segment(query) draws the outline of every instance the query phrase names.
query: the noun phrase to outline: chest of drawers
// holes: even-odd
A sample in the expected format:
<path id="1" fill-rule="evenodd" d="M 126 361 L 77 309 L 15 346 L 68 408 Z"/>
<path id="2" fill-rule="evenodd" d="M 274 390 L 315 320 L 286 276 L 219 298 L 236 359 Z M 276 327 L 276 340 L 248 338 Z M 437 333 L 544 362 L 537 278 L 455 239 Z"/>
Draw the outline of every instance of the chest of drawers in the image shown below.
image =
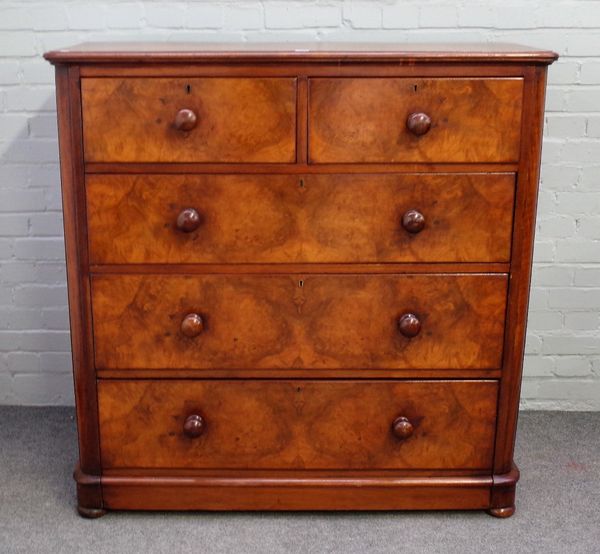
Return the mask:
<path id="1" fill-rule="evenodd" d="M 95 44 L 47 53 L 56 70 L 62 186 L 80 461 L 75 473 L 80 514 L 94 518 L 109 509 L 292 510 L 486 509 L 500 518 L 512 515 L 518 472 L 512 461 L 518 409 L 536 205 L 546 71 L 556 54 L 516 46 L 344 45 L 297 47 L 175 44 L 171 45 Z"/>

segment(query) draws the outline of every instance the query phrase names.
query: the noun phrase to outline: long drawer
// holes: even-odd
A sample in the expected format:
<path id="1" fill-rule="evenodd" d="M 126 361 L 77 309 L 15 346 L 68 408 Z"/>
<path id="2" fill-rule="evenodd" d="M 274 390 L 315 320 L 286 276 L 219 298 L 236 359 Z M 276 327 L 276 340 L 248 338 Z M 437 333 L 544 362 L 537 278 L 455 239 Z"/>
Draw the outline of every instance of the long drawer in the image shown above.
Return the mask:
<path id="1" fill-rule="evenodd" d="M 294 162 L 296 153 L 296 78 L 173 78 L 85 78 L 81 81 L 84 151 L 86 162 L 258 162 L 273 163 Z"/>
<path id="2" fill-rule="evenodd" d="M 509 260 L 515 183 L 514 173 L 497 174 L 287 175 L 89 175 L 86 180 L 87 206 L 91 263 L 245 263 L 464 262 L 505 262 Z"/>
<path id="3" fill-rule="evenodd" d="M 96 366 L 102 369 L 243 368 L 332 368 L 495 369 L 501 366 L 507 284 L 506 274 L 466 275 L 437 274 L 379 275 L 190 275 L 183 276 L 98 274 L 92 278 L 92 299 Z"/>
<path id="4" fill-rule="evenodd" d="M 103 468 L 335 469 L 486 469 L 491 467 L 496 414 L 497 381 L 173 381 L 169 380 L 115 381 L 99 380 L 98 387 L 100 436 Z"/>
<path id="5" fill-rule="evenodd" d="M 367 162 L 453 162 L 515 162 L 519 157 L 523 87 L 523 80 L 519 78 L 430 78 L 315 78 L 309 80 L 309 158 L 312 163 Z"/>

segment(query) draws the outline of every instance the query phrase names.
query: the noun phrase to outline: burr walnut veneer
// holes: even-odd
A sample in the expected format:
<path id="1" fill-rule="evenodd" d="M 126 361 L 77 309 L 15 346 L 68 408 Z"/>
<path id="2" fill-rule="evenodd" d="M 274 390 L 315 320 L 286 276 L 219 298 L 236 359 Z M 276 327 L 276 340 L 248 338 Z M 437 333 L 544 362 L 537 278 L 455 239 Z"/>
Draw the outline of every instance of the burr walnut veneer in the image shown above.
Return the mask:
<path id="1" fill-rule="evenodd" d="M 512 461 L 519 398 L 536 205 L 546 71 L 556 54 L 512 45 L 264 45 L 156 44 L 93 44 L 47 53 L 56 73 L 65 232 L 80 459 L 75 473 L 80 514 L 94 518 L 109 509 L 290 510 L 486 509 L 500 518 L 512 515 L 518 472 Z"/>

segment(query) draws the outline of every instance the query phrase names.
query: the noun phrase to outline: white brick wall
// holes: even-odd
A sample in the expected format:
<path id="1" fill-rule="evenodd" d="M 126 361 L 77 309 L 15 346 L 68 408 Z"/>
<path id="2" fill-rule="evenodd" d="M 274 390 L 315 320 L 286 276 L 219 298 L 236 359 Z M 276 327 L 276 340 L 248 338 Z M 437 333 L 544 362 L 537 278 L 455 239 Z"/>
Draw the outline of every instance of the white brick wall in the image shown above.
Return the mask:
<path id="1" fill-rule="evenodd" d="M 52 68 L 41 59 L 43 51 L 87 40 L 159 40 L 262 41 L 266 40 L 431 41 L 512 41 L 555 50 L 562 56 L 550 69 L 537 242 L 523 396 L 524 407 L 600 410 L 600 0 L 497 0 L 261 1 L 233 1 L 145 2 L 106 0 L 97 3 L 73 0 L 54 2 L 1 0 L 0 9 L 0 404 L 67 404 L 72 402 L 66 296 Z"/>

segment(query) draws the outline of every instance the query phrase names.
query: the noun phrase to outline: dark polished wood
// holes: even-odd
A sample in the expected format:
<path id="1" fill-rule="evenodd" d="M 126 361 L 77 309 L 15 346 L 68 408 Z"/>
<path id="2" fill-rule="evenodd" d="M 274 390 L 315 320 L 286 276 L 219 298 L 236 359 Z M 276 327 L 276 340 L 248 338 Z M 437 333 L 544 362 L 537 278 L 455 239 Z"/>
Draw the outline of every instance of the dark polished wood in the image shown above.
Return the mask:
<path id="1" fill-rule="evenodd" d="M 184 108 L 178 111 L 175 117 L 174 124 L 175 128 L 180 131 L 190 131 L 196 127 L 198 119 L 196 114 L 193 110 Z"/>
<path id="2" fill-rule="evenodd" d="M 491 508 L 486 511 L 493 516 L 499 518 L 507 518 L 512 516 L 515 512 L 515 505 L 505 507 L 501 508 Z"/>
<path id="3" fill-rule="evenodd" d="M 392 428 L 394 434 L 398 439 L 403 440 L 410 438 L 414 432 L 414 427 L 407 417 L 403 416 L 400 416 L 393 421 Z"/>
<path id="4" fill-rule="evenodd" d="M 185 316 L 182 321 L 180 328 L 183 335 L 189 338 L 194 338 L 201 334 L 204 329 L 204 323 L 202 317 L 198 314 L 194 313 L 190 313 Z"/>
<path id="5" fill-rule="evenodd" d="M 283 45 L 138 44 L 80 46 L 45 54 L 56 66 L 61 170 L 80 462 L 75 474 L 80 515 L 99 518 L 108 509 L 298 510 L 485 509 L 496 518 L 513 515 L 518 472 L 512 461 L 519 399 L 536 204 L 547 65 L 556 59 L 555 53 L 510 45 L 336 44 Z"/>
<path id="6" fill-rule="evenodd" d="M 107 510 L 100 508 L 87 508 L 78 504 L 77 510 L 79 514 L 83 517 L 87 519 L 96 519 L 104 516 L 107 512 Z"/>
<path id="7" fill-rule="evenodd" d="M 398 327 L 400 331 L 405 337 L 410 338 L 414 338 L 420 333 L 421 329 L 421 322 L 417 315 L 410 313 L 408 313 L 401 316 L 398 321 Z"/>
<path id="8" fill-rule="evenodd" d="M 411 209 L 404 213 L 402 217 L 402 225 L 405 230 L 411 233 L 415 234 L 421 232 L 425 227 L 425 218 L 423 214 L 417 210 Z"/>
<path id="9" fill-rule="evenodd" d="M 204 419 L 199 415 L 194 414 L 187 417 L 184 422 L 183 429 L 183 433 L 187 438 L 195 439 L 199 437 L 204 433 L 206 426 Z"/>
<path id="10" fill-rule="evenodd" d="M 195 231 L 200 225 L 202 221 L 202 218 L 196 209 L 192 208 L 184 208 L 177 217 L 176 222 L 176 226 L 178 230 L 183 232 L 188 233 Z"/>
<path id="11" fill-rule="evenodd" d="M 412 133 L 417 136 L 421 136 L 425 134 L 430 130 L 432 122 L 430 117 L 424 113 L 420 112 L 418 113 L 413 113 L 408 116 L 406 124 L 408 129 Z"/>

